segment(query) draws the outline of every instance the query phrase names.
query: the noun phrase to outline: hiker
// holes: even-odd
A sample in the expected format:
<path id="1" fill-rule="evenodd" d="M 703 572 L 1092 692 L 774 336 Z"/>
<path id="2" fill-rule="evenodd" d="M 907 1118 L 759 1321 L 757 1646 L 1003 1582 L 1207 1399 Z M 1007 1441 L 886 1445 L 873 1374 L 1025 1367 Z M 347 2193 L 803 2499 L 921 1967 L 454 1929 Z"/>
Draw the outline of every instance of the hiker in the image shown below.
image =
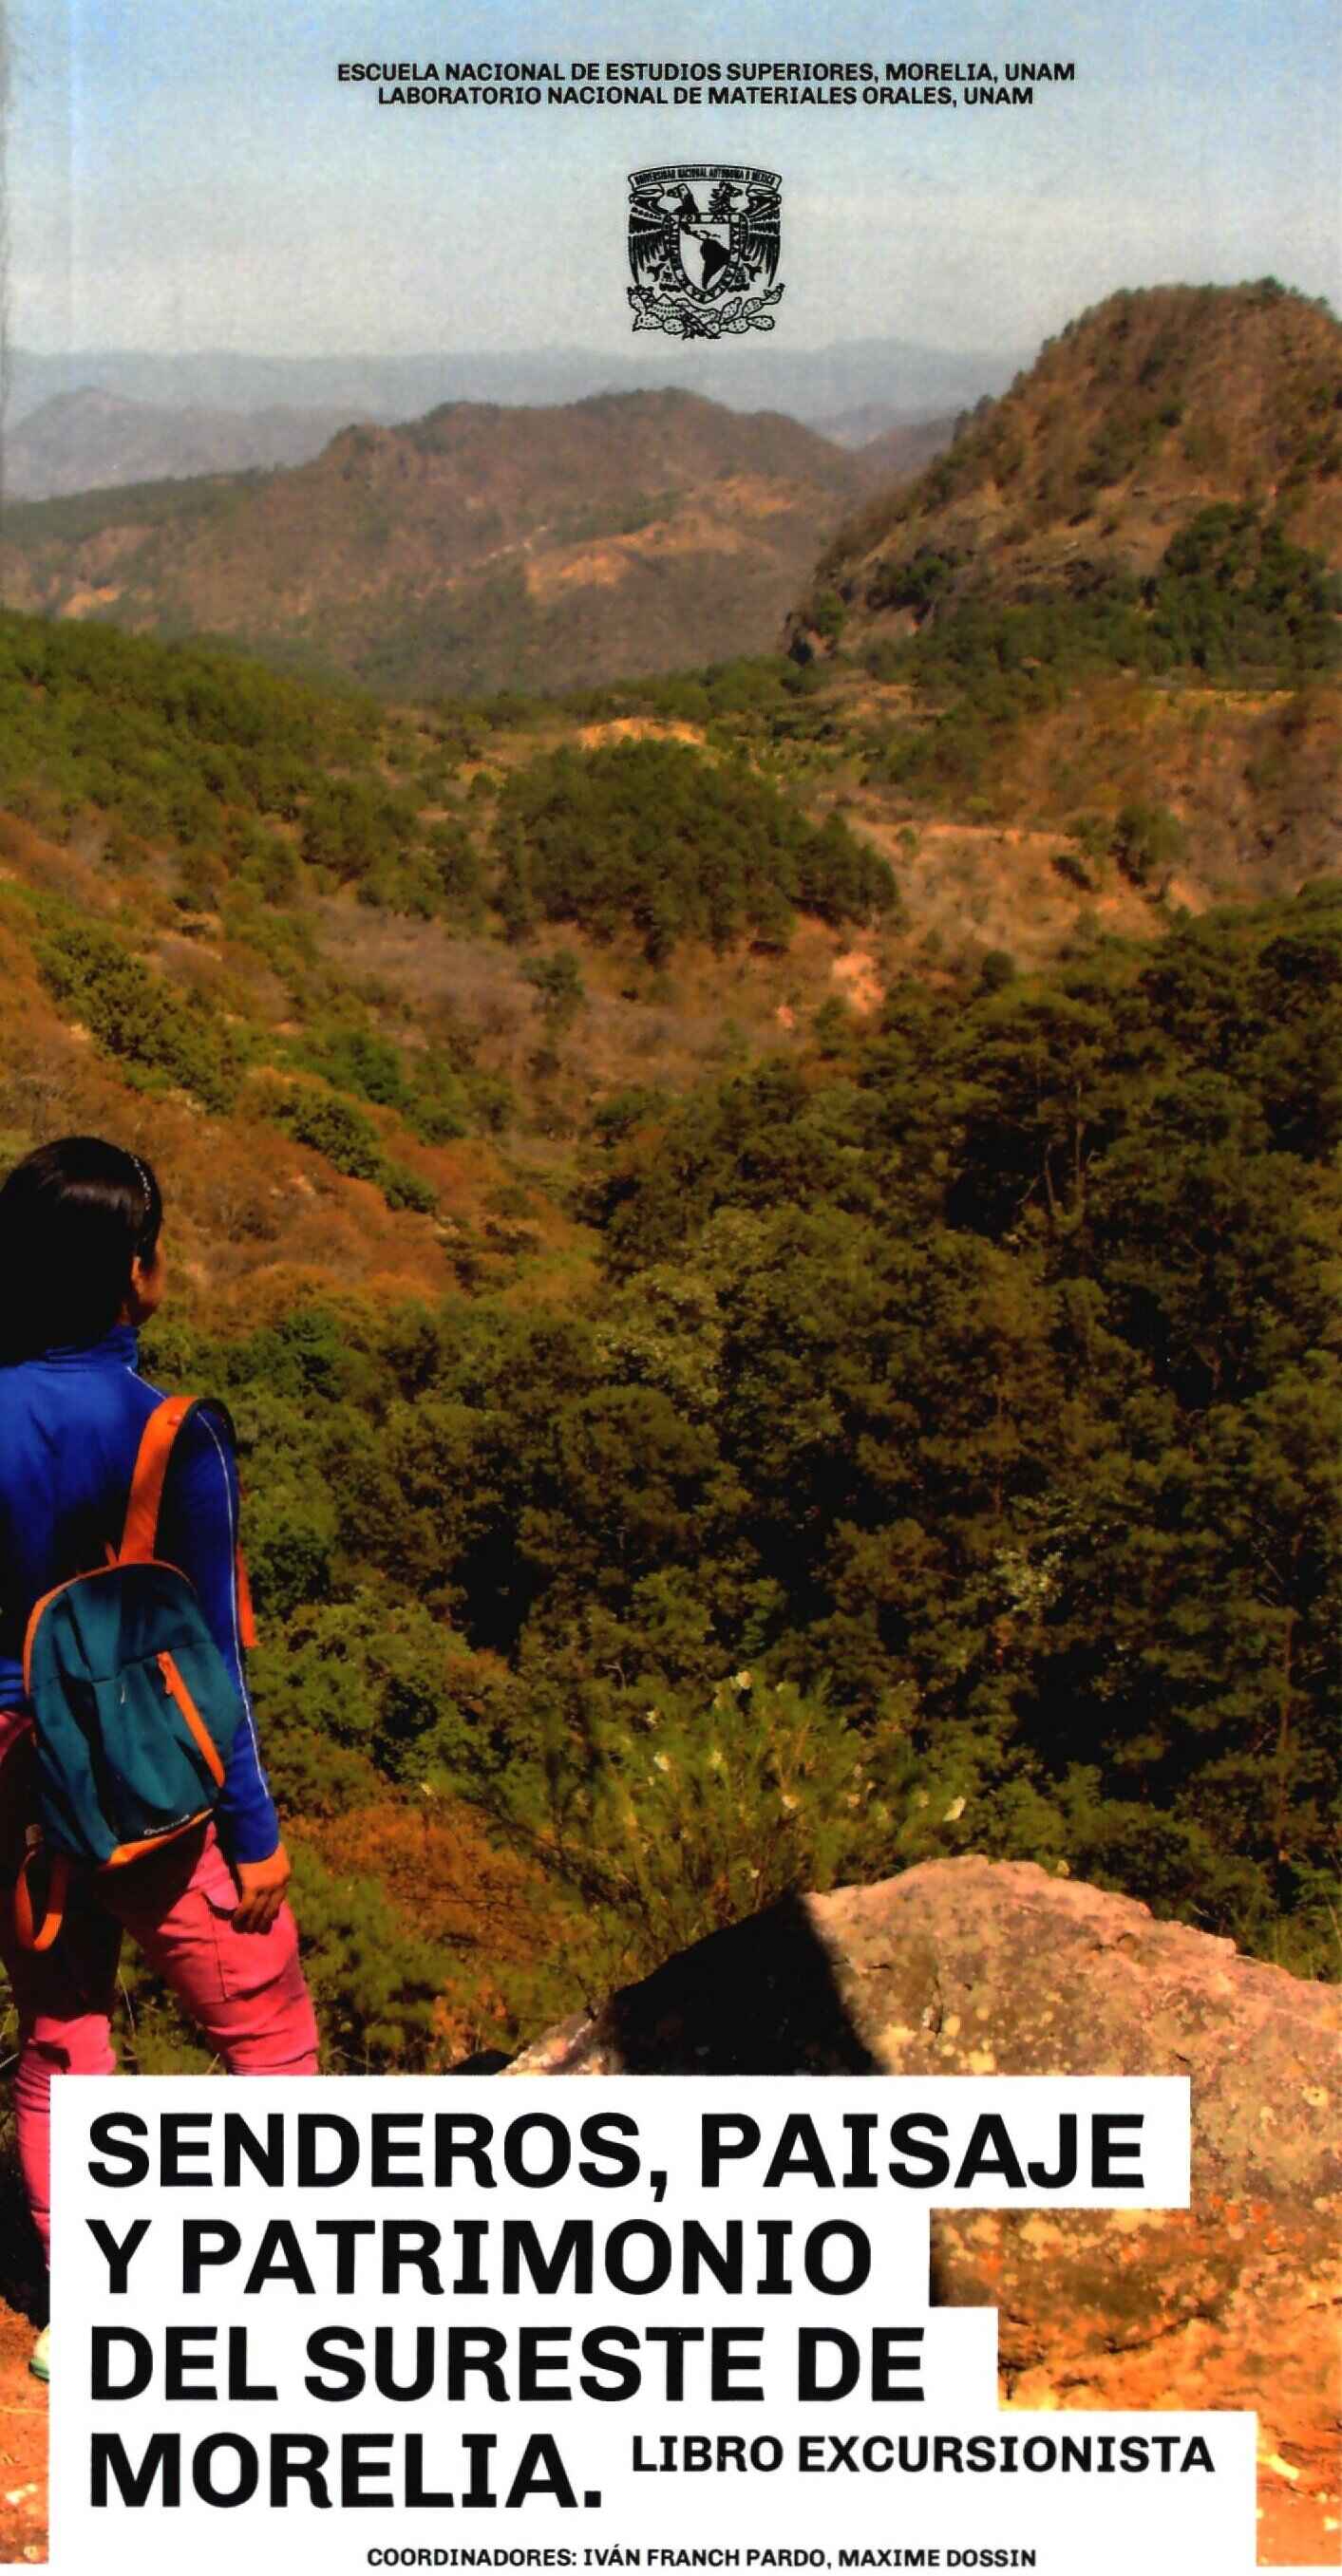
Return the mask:
<path id="1" fill-rule="evenodd" d="M 21 2025 L 15 2099 L 19 2159 L 35 2224 L 48 2254 L 50 2085 L 53 2074 L 115 2072 L 109 2025 L 123 1927 L 235 2075 L 315 2074 L 318 2039 L 285 1890 L 291 1872 L 262 1764 L 242 1663 L 249 1616 L 237 1540 L 238 1484 L 230 1427 L 222 1408 L 178 1402 L 140 1446 L 166 1397 L 138 1374 L 137 1329 L 157 1310 L 164 1288 L 161 1194 L 152 1168 L 136 1155 L 94 1137 L 70 1137 L 32 1151 L 0 1184 L 0 1949 L 12 1981 Z M 137 1556 L 162 1562 L 138 1578 L 176 1591 L 213 1673 L 221 1750 L 205 1745 L 194 1709 L 187 1716 L 213 1770 L 186 1809 L 211 1801 L 191 1824 L 116 1849 L 117 1867 L 50 1861 L 46 1927 L 34 1934 L 25 1854 L 40 1806 L 24 1652 L 35 1608 L 75 1578 L 106 1571 L 130 1529 L 130 1500 L 157 1445 L 159 1478 Z M 30 2365 L 40 2378 L 50 2374 L 45 2330 Z M 171 1686 L 187 1707 L 173 1656 L 157 1655 Z M 106 1602 L 116 1586 L 77 1588 Z"/>

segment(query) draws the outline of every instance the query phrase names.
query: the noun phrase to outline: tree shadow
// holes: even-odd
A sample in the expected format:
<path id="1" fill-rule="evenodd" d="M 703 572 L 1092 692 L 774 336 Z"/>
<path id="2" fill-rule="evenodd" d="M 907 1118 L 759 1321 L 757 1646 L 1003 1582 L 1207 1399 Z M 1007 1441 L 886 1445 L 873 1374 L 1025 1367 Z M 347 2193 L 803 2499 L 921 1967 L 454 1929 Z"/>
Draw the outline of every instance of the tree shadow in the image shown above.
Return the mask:
<path id="1" fill-rule="evenodd" d="M 640 1983 L 617 1992 L 597 2018 L 603 2046 L 613 2050 L 629 2073 L 689 2073 L 705 2075 L 878 2074 L 883 2070 L 856 2029 L 829 1955 L 800 1896 L 791 1893 L 769 1908 L 680 1952 Z"/>
<path id="2" fill-rule="evenodd" d="M 888 2072 L 866 2043 L 803 1897 L 793 1892 L 761 1913 L 709 1936 L 668 1960 L 649 1977 L 616 1993 L 594 2016 L 577 2015 L 514 2060 L 486 2051 L 453 2071 L 498 2074 L 510 2066 L 517 2072 L 720 2076 L 843 2075 L 879 2076 Z M 945 2304 L 949 2287 L 933 2221 L 929 2294 L 932 2305 Z"/>

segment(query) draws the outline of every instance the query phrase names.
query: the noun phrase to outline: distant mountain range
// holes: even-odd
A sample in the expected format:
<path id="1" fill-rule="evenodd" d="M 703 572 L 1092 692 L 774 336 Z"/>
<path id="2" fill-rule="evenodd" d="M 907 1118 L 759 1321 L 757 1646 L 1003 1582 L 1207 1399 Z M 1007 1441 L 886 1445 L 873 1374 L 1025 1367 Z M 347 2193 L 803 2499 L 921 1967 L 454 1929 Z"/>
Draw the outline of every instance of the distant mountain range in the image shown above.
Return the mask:
<path id="1" fill-rule="evenodd" d="M 344 411 L 271 406 L 247 412 L 145 403 L 89 385 L 52 396 L 11 430 L 4 449 L 4 490 L 10 499 L 41 499 L 100 488 L 250 468 L 298 464 L 318 453 L 349 418 Z"/>
<path id="2" fill-rule="evenodd" d="M 808 425 L 840 445 L 855 448 L 869 448 L 873 442 L 895 429 L 906 429 L 920 425 L 924 417 L 887 403 L 870 402 L 836 414 L 818 418 L 808 417 Z"/>
<path id="3" fill-rule="evenodd" d="M 301 464 L 317 456 L 339 430 L 355 424 L 343 410 L 273 406 L 247 411 L 147 403 L 88 386 L 52 397 L 25 417 L 3 445 L 3 492 L 10 501 L 40 500 L 152 482 Z M 823 428 L 822 434 L 853 453 L 862 480 L 871 488 L 919 470 L 951 440 L 954 414 L 908 420 L 884 405 L 865 405 Z"/>
<path id="4" fill-rule="evenodd" d="M 1001 398 L 886 428 L 864 445 L 841 444 L 773 408 L 747 411 L 682 390 L 609 391 L 562 403 L 449 401 L 402 425 L 343 426 L 300 463 L 141 482 L 8 506 L 3 592 L 7 605 L 53 616 L 95 617 L 161 636 L 221 635 L 285 668 L 346 675 L 388 694 L 482 694 L 509 687 L 539 694 L 775 650 L 785 629 L 799 648 L 900 637 L 964 601 L 1082 598 L 1158 566 L 1175 536 L 1214 503 L 1283 521 L 1295 543 L 1342 561 L 1342 335 L 1330 311 L 1266 282 L 1238 289 L 1168 287 L 1118 294 L 1072 322 Z M 158 415 L 136 394 L 50 398 L 43 418 L 66 434 L 68 471 L 85 433 L 111 459 L 151 455 Z M 324 362 L 220 361 L 236 390 L 259 391 L 246 369 L 270 367 L 315 391 Z M 271 410 L 266 435 L 322 439 L 332 415 Z M 848 438 L 881 415 L 873 396 L 825 412 Z M 220 434 L 218 412 L 169 415 L 203 441 Z M 235 413 L 240 435 L 260 437 L 257 414 Z M 1265 594 L 1274 576 L 1266 558 L 1254 577 Z"/>
<path id="5" fill-rule="evenodd" d="M 870 339 L 810 350 L 790 348 L 781 332 L 764 343 L 691 346 L 640 343 L 619 355 L 568 346 L 516 352 L 451 351 L 400 356 L 278 357 L 230 352 L 153 353 L 100 348 L 53 356 L 17 348 L 10 350 L 9 434 L 43 403 L 91 388 L 126 401 L 208 411 L 313 410 L 348 420 L 408 421 L 448 402 L 554 406 L 596 393 L 671 388 L 695 392 L 733 409 L 783 411 L 847 443 L 860 443 L 895 422 L 955 411 L 1006 386 L 1026 355 L 949 351 L 895 339 Z M 842 425 L 845 415 L 873 411 L 878 415 L 856 430 Z"/>
<path id="6" fill-rule="evenodd" d="M 449 404 L 406 426 L 345 428 L 314 459 L 295 468 L 136 485 L 9 507 L 5 521 L 4 597 L 8 605 L 59 616 L 94 616 L 160 635 L 222 634 L 286 667 L 345 674 L 394 693 L 550 690 L 771 649 L 825 537 L 872 486 L 862 458 L 776 413 L 740 413 L 683 392 L 607 394 L 552 408 Z"/>
<path id="7" fill-rule="evenodd" d="M 898 487 L 920 472 L 954 440 L 957 416 L 945 415 L 919 421 L 893 424 L 851 448 L 853 463 L 866 488 L 873 491 Z"/>

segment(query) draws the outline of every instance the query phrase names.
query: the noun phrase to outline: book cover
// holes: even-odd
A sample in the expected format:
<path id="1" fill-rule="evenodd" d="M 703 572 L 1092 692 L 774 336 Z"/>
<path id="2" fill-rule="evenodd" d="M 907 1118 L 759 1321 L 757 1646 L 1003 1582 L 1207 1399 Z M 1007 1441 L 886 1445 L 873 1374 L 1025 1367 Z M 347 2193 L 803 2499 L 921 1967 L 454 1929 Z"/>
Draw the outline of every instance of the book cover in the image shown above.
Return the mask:
<path id="1" fill-rule="evenodd" d="M 1258 2516 L 1243 2563 L 1336 2565 L 1336 1991 L 1338 571 L 1342 558 L 1341 39 L 1329 8 L 969 6 L 912 30 L 874 7 L 388 12 L 347 1 L 162 0 L 129 12 L 11 0 L 3 18 L 0 929 L 9 1007 L 0 1081 L 5 1172 L 65 1138 L 109 1139 L 161 1198 L 167 1291 L 116 1311 L 146 1380 L 227 1406 L 258 1628 L 245 1670 L 269 1798 L 328 2075 L 603 2075 L 1187 2078 L 1193 2133 L 1187 2209 L 939 2210 L 931 2237 L 933 2305 L 997 2310 L 1001 2414 L 1255 2413 Z M 100 2071 L 69 2033 L 91 2017 L 137 2075 L 243 2073 L 255 2031 L 224 2039 L 151 1943 L 127 1942 L 105 1993 L 16 1980 L 6 2036 L 20 2130 L 39 2065 Z M 46 2552 L 45 2395 L 28 2364 L 46 2310 L 30 2151 L 10 2115 L 0 2185 L 0 2552 L 27 2563 Z M 0 1649 L 27 1618 L 20 1487 L 0 1493 Z M 873 2478 L 835 2500 L 853 2547 L 900 2565 L 887 2495 Z M 344 2508 L 317 2525 L 352 2567 L 381 2541 Z M 775 2506 L 755 2491 L 723 2508 L 782 2546 Z M 21 1231 L 5 1292 L 7 1361 L 26 1287 Z M 16 1786 L 5 1810 L 9 1875 L 29 1819 Z M 302 2549 L 275 2519 L 247 2547 Z"/>

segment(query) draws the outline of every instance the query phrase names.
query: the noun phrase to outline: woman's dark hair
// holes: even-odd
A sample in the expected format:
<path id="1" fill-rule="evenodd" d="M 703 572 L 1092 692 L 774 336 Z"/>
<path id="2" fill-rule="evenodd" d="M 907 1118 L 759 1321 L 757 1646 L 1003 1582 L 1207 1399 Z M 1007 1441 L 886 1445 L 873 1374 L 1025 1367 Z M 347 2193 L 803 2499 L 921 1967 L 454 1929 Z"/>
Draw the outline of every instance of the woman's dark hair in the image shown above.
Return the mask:
<path id="1" fill-rule="evenodd" d="M 136 1154 L 98 1138 L 76 1135 L 42 1146 L 17 1163 L 0 1186 L 0 1362 L 10 1364 L 54 1348 L 86 1347 L 102 1339 L 116 1322 L 130 1290 L 133 1260 L 152 1261 L 162 1225 L 162 1199 L 152 1167 Z"/>

